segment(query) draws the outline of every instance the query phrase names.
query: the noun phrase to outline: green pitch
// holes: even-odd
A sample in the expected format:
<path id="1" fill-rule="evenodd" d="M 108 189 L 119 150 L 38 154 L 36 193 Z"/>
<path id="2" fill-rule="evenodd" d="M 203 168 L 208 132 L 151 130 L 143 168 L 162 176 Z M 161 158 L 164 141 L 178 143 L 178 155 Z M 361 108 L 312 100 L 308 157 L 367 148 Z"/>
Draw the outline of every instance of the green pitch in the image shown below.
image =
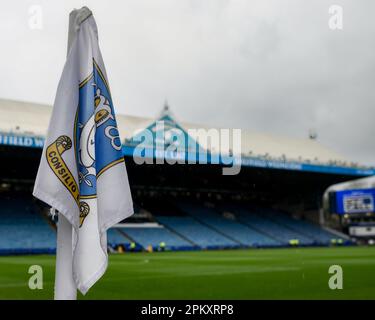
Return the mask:
<path id="1" fill-rule="evenodd" d="M 145 253 L 111 255 L 109 268 L 104 276 L 85 297 L 80 295 L 79 299 L 375 299 L 375 248 L 358 247 L 348 248 L 312 248 L 216 251 Z M 51 299 L 53 295 L 53 285 L 55 256 L 14 256 L 12 257 L 0 257 L 0 299 Z M 28 285 L 28 267 L 36 263 L 44 268 L 44 290 L 29 290 Z M 334 264 L 342 265 L 344 290 L 329 290 L 328 285 L 328 267 Z"/>

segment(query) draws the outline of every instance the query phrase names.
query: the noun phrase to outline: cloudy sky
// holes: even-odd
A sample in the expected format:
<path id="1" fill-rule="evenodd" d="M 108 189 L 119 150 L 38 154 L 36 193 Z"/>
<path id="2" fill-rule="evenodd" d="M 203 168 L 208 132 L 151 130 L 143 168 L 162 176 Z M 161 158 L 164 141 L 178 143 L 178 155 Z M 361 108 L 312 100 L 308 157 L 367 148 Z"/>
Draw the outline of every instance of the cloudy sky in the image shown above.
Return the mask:
<path id="1" fill-rule="evenodd" d="M 100 42 L 117 113 L 153 117 L 159 114 L 167 98 L 176 119 L 216 126 L 242 128 L 295 137 L 307 137 L 310 127 L 316 130 L 320 142 L 352 160 L 375 165 L 375 104 L 375 2 L 371 0 L 313 0 L 161 0 L 81 1 L 3 0 L 0 12 L 0 71 L 1 77 L 0 98 L 5 98 L 52 104 L 65 59 L 69 11 L 87 4 L 93 12 L 98 24 Z M 343 30 L 332 30 L 329 26 L 329 7 L 334 4 L 343 7 Z M 32 28 L 35 4 L 41 7 L 42 29 Z"/>

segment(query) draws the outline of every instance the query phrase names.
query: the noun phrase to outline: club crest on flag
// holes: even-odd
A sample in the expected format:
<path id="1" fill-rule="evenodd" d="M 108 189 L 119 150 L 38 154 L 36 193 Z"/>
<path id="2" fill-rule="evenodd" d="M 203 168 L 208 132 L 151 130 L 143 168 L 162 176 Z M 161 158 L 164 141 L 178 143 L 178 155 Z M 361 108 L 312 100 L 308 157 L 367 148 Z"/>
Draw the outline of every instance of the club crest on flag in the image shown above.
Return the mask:
<path id="1" fill-rule="evenodd" d="M 104 75 L 97 64 L 93 59 L 93 71 L 79 86 L 79 104 L 77 110 L 75 126 L 74 141 L 78 168 L 80 199 L 89 199 L 96 198 L 96 180 L 104 172 L 113 166 L 124 161 L 122 153 L 121 143 L 118 132 L 109 88 Z M 80 222 L 81 226 L 90 210 L 89 205 L 80 208 Z"/>
<path id="2" fill-rule="evenodd" d="M 72 140 L 67 135 L 61 136 L 52 143 L 46 150 L 47 160 L 51 169 L 69 191 L 78 205 L 80 212 L 80 228 L 90 211 L 90 207 L 88 203 L 82 200 L 96 198 L 96 179 L 104 172 L 113 166 L 123 161 L 122 150 L 109 89 L 107 82 L 97 63 L 93 59 L 93 71 L 79 86 L 79 104 L 76 113 L 74 129 L 74 148 L 78 170 L 78 185 L 71 172 L 62 157 L 63 153 L 72 148 Z"/>

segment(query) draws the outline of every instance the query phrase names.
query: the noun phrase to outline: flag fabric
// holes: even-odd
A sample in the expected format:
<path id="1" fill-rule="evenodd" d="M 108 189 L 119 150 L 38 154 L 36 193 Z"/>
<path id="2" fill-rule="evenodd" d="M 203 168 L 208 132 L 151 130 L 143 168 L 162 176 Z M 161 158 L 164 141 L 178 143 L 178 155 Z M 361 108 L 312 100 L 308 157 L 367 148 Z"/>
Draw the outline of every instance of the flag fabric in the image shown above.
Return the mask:
<path id="1" fill-rule="evenodd" d="M 98 33 L 95 18 L 91 15 L 82 22 L 76 23 L 66 63 L 59 83 L 41 160 L 34 188 L 33 195 L 55 209 L 67 219 L 73 228 L 72 253 L 72 276 L 77 288 L 84 294 L 104 273 L 108 264 L 106 231 L 112 226 L 133 214 L 133 205 L 122 150 L 122 145 L 117 126 L 109 85 L 98 42 Z"/>

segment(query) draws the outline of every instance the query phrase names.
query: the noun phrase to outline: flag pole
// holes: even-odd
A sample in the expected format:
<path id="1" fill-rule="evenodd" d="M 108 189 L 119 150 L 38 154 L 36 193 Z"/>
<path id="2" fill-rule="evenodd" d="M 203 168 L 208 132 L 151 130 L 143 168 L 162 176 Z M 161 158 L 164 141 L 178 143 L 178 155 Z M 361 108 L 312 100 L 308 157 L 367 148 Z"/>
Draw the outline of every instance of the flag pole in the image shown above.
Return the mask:
<path id="1" fill-rule="evenodd" d="M 55 278 L 55 283 L 54 300 L 76 300 L 77 296 L 77 290 L 75 282 L 73 278 L 73 252 L 72 243 L 73 239 L 72 232 L 73 228 L 66 218 L 61 214 L 58 215 L 57 232 L 56 265 Z M 91 12 L 86 6 L 78 10 L 74 10 L 70 13 L 69 20 L 67 55 L 68 55 L 74 38 L 76 34 L 76 27 L 78 26 L 90 16 L 93 14 Z"/>
<path id="2" fill-rule="evenodd" d="M 72 240 L 72 226 L 65 217 L 61 214 L 58 215 L 57 232 L 56 264 L 55 285 L 54 300 L 76 300 L 77 295 L 77 291 L 75 283 L 73 279 L 72 265 L 73 263 Z"/>

